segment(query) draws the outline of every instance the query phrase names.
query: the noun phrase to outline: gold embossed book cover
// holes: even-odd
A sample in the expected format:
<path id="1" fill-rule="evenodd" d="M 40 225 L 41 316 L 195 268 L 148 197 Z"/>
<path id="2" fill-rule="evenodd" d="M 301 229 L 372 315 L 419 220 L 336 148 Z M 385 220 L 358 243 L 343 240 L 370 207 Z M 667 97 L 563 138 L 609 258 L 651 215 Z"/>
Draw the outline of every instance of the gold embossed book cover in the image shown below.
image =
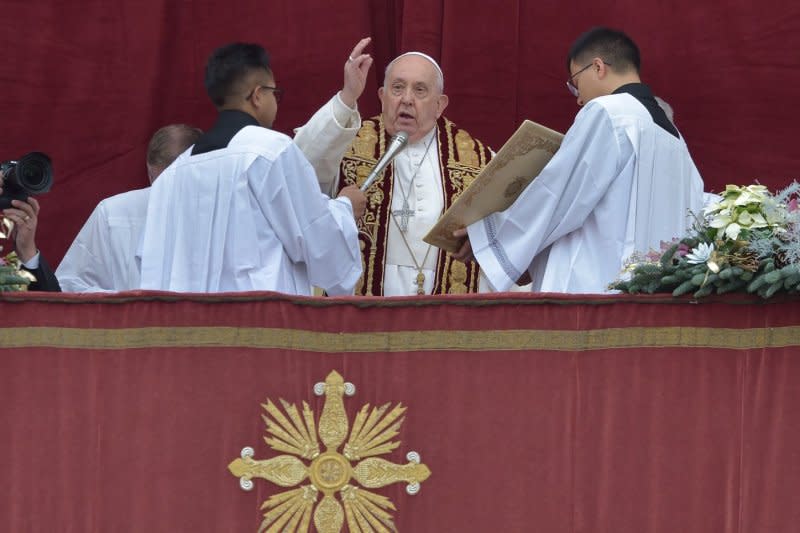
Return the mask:
<path id="1" fill-rule="evenodd" d="M 517 130 L 501 148 L 473 182 L 440 218 L 423 240 L 428 243 L 451 252 L 458 251 L 459 241 L 451 236 L 455 230 L 466 226 L 494 212 L 506 210 L 542 170 L 559 148 L 564 135 L 530 120 L 525 120 Z"/>

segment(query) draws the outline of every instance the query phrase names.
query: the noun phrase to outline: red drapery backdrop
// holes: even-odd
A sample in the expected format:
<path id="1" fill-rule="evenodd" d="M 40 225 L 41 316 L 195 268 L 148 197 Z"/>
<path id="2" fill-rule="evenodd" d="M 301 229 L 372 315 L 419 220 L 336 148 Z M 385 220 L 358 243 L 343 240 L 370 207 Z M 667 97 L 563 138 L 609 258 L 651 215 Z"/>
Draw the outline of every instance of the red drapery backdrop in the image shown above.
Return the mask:
<path id="1" fill-rule="evenodd" d="M 790 532 L 800 523 L 800 311 L 797 299 L 767 302 L 733 296 L 700 302 L 657 297 L 488 296 L 406 299 L 310 299 L 263 293 L 233 296 L 176 296 L 148 293 L 98 297 L 41 294 L 0 296 L 0 440 L 1 530 L 34 532 L 255 531 L 261 519 L 259 505 L 282 489 L 259 479 L 253 493 L 244 493 L 226 467 L 246 445 L 254 446 L 258 460 L 277 455 L 264 444 L 260 404 L 268 399 L 310 404 L 318 417 L 323 401 L 312 394 L 311 387 L 335 369 L 356 386 L 356 395 L 344 401 L 350 421 L 360 406 L 402 402 L 408 408 L 391 461 L 405 464 L 405 453 L 417 450 L 433 473 L 417 496 L 408 496 L 400 484 L 376 490 L 394 502 L 397 529 L 414 533 L 512 531 L 640 533 Z"/>
<path id="2" fill-rule="evenodd" d="M 775 189 L 797 177 L 798 160 L 793 134 L 800 117 L 793 103 L 800 78 L 796 50 L 800 45 L 800 4 L 786 0 L 703 3 L 690 0 L 644 4 L 633 0 L 568 3 L 509 0 L 471 4 L 450 0 L 354 0 L 330 3 L 307 0 L 284 2 L 185 0 L 122 0 L 112 3 L 90 0 L 73 2 L 0 0 L 5 30 L 0 33 L 3 67 L 0 77 L 0 160 L 14 159 L 33 149 L 44 150 L 55 158 L 56 186 L 42 201 L 43 209 L 39 232 L 40 249 L 56 264 L 95 205 L 105 196 L 146 185 L 144 154 L 149 135 L 166 123 L 185 122 L 208 129 L 215 113 L 202 88 L 204 62 L 213 48 L 234 40 L 259 41 L 272 52 L 277 80 L 286 92 L 275 127 L 289 134 L 340 87 L 343 61 L 360 37 L 372 34 L 375 67 L 360 106 L 365 115 L 378 112 L 376 91 L 388 59 L 411 48 L 426 51 L 441 60 L 451 103 L 446 115 L 497 149 L 526 117 L 565 131 L 578 109 L 564 87 L 566 49 L 580 32 L 599 23 L 625 29 L 639 44 L 643 55 L 643 79 L 674 106 L 678 122 L 710 190 L 719 190 L 727 183 L 750 183 L 757 179 Z"/>

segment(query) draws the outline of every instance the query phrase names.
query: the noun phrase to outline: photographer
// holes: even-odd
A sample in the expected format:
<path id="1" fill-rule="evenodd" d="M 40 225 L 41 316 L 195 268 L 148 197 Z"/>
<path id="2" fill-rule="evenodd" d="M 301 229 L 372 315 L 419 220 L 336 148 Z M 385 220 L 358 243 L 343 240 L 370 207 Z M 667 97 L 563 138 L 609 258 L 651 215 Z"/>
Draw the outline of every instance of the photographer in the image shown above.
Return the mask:
<path id="1" fill-rule="evenodd" d="M 24 269 L 30 271 L 37 280 L 29 285 L 28 290 L 57 292 L 61 291 L 58 281 L 50 267 L 40 253 L 35 243 L 35 235 L 40 207 L 38 202 L 34 197 L 30 197 L 25 201 L 15 199 L 11 201 L 11 207 L 2 210 L 2 215 L 15 224 L 10 237 L 14 244 L 14 249 L 21 262 Z M 2 187 L 4 180 L 4 175 L 0 171 L 0 194 L 2 194 Z"/>

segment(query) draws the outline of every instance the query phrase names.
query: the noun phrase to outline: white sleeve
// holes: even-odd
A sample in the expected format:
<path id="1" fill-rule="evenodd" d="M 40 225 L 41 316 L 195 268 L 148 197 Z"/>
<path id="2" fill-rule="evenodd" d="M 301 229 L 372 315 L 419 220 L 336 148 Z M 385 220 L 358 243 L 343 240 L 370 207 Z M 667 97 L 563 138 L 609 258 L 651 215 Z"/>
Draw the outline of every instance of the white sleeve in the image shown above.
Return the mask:
<path id="1" fill-rule="evenodd" d="M 108 268 L 110 259 L 106 244 L 109 238 L 108 227 L 102 214 L 103 206 L 102 201 L 92 213 L 78 234 L 57 268 L 55 273 L 63 292 L 113 292 L 113 277 Z"/>
<path id="2" fill-rule="evenodd" d="M 603 197 L 619 171 L 621 146 L 627 139 L 615 132 L 608 114 L 602 106 L 591 102 L 580 111 L 573 125 L 564 137 L 561 147 L 541 172 L 506 211 L 495 213 L 470 225 L 468 231 L 473 253 L 493 289 L 499 291 L 506 291 L 527 271 L 535 256 L 546 249 L 555 241 L 580 227 Z"/>
<path id="3" fill-rule="evenodd" d="M 333 196 L 338 188 L 338 181 L 339 167 L 344 154 L 352 143 L 361 125 L 361 120 L 357 109 L 352 109 L 343 103 L 338 93 L 318 110 L 306 124 L 295 130 L 294 141 L 314 168 L 321 190 L 329 196 Z"/>
<path id="4" fill-rule="evenodd" d="M 358 233 L 350 202 L 346 199 L 332 199 L 321 193 L 315 179 L 313 170 L 296 145 L 290 144 L 270 166 L 265 179 L 254 187 L 262 212 L 269 222 L 292 261 L 305 263 L 310 282 L 332 295 L 351 294 L 362 270 Z"/>

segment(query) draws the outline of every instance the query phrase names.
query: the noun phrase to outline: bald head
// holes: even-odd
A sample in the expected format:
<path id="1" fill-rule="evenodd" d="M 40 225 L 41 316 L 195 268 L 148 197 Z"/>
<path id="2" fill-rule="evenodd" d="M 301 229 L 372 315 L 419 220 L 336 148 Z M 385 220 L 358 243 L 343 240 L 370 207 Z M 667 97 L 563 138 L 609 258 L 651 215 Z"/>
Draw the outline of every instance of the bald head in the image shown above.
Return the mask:
<path id="1" fill-rule="evenodd" d="M 149 143 L 147 151 L 147 164 L 148 174 L 151 183 L 182 153 L 188 148 L 193 145 L 202 134 L 202 130 L 185 124 L 173 124 L 161 128 L 155 132 Z"/>

